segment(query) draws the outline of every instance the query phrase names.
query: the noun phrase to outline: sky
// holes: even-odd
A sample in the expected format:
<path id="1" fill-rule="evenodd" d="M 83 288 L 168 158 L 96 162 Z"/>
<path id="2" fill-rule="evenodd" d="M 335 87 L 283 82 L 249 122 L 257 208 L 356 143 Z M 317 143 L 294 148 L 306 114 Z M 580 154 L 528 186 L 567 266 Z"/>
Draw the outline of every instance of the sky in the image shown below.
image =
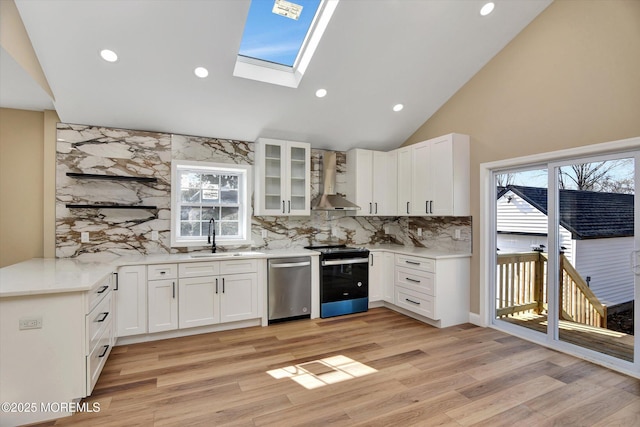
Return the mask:
<path id="1" fill-rule="evenodd" d="M 245 56 L 276 63 L 292 67 L 319 5 L 321 0 L 295 0 L 290 3 L 302 6 L 302 11 L 298 20 L 278 15 L 272 12 L 275 0 L 252 0 L 244 31 L 239 54 Z"/>
<path id="2" fill-rule="evenodd" d="M 515 185 L 546 188 L 548 183 L 547 170 L 546 168 L 544 169 L 540 169 L 518 172 L 513 173 L 513 179 L 512 184 Z M 611 170 L 610 175 L 612 179 L 625 179 L 634 177 L 634 163 L 632 159 L 628 161 L 620 162 L 615 168 Z"/>

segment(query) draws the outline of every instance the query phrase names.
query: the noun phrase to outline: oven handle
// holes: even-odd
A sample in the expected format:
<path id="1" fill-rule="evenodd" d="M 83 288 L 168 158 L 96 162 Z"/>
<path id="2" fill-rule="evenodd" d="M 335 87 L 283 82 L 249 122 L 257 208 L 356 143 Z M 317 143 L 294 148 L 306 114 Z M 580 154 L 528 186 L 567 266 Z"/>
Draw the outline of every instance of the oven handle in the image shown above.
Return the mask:
<path id="1" fill-rule="evenodd" d="M 364 263 L 368 263 L 369 258 L 368 257 L 366 258 L 342 259 L 334 260 L 330 260 L 322 261 L 322 266 L 342 265 L 351 264 Z"/>
<path id="2" fill-rule="evenodd" d="M 311 264 L 309 260 L 305 262 L 284 263 L 274 264 L 269 264 L 270 269 L 271 268 L 286 268 L 297 267 L 308 266 Z"/>

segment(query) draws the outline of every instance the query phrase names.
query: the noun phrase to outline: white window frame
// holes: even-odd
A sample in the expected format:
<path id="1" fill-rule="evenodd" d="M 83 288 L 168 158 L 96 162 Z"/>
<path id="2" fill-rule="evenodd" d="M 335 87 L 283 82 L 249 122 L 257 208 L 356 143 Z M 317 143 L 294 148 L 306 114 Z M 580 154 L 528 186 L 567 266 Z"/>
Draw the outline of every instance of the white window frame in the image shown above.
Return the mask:
<path id="1" fill-rule="evenodd" d="M 184 247 L 205 246 L 209 245 L 206 235 L 199 238 L 184 238 L 179 235 L 181 198 L 178 172 L 182 170 L 191 170 L 199 172 L 228 173 L 238 174 L 240 176 L 239 183 L 239 193 L 238 197 L 239 203 L 239 226 L 240 236 L 232 238 L 220 235 L 216 235 L 216 245 L 220 246 L 229 245 L 244 245 L 251 244 L 251 197 L 252 169 L 251 165 L 231 164 L 198 161 L 172 160 L 171 209 L 171 247 Z"/>

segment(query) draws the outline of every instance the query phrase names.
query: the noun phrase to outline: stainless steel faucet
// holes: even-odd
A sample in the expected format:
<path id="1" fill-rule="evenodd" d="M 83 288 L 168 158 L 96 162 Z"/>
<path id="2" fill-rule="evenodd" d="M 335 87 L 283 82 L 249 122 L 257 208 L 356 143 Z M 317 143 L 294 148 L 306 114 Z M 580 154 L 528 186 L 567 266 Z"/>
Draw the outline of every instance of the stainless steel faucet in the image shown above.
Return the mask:
<path id="1" fill-rule="evenodd" d="M 215 239 L 216 235 L 215 230 L 215 221 L 212 217 L 209 222 L 209 226 L 208 241 L 209 244 L 212 244 L 211 249 L 212 249 L 212 253 L 216 253 L 216 246 Z"/>

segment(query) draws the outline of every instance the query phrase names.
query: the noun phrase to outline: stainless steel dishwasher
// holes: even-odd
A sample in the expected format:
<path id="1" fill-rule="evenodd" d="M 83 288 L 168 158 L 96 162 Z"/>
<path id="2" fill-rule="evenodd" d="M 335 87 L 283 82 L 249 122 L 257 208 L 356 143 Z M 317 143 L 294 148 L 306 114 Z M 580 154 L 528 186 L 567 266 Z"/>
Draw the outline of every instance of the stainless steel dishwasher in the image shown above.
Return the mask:
<path id="1" fill-rule="evenodd" d="M 305 318 L 310 318 L 311 310 L 311 257 L 293 257 L 287 258 L 269 259 L 268 264 L 268 323 Z"/>

